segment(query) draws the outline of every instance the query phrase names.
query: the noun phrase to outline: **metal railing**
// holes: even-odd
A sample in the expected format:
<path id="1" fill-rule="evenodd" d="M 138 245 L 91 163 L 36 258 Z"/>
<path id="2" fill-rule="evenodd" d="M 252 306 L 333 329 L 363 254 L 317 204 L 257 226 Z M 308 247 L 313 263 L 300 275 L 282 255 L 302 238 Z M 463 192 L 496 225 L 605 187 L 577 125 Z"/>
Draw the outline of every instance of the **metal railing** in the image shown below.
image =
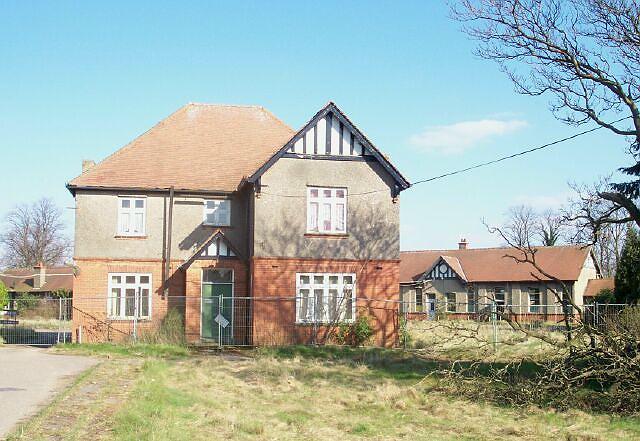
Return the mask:
<path id="1" fill-rule="evenodd" d="M 566 336 L 565 316 L 590 326 L 603 328 L 622 324 L 626 326 L 637 315 L 628 313 L 640 311 L 637 306 L 589 303 L 579 310 L 567 309 L 567 305 L 509 305 L 498 302 L 486 303 L 462 303 L 442 301 L 415 303 L 344 296 L 290 297 L 248 297 L 209 295 L 205 297 L 146 295 L 136 292 L 128 296 L 101 296 L 66 298 L 45 298 L 28 295 L 12 299 L 0 309 L 0 338 L 2 343 L 45 346 L 70 342 L 153 342 L 223 346 L 263 346 L 305 344 L 354 344 L 363 341 L 367 344 L 387 347 L 400 345 L 410 348 L 409 341 L 449 342 L 454 333 L 481 332 L 493 346 L 511 341 L 518 336 L 510 321 L 525 330 L 533 330 L 562 338 Z"/>

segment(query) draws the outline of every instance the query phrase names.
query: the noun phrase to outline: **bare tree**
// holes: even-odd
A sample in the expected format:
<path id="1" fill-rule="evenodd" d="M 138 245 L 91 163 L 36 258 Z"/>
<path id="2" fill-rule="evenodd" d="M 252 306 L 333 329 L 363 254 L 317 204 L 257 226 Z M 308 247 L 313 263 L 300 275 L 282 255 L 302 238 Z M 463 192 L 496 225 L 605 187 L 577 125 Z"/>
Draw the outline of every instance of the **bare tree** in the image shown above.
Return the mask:
<path id="1" fill-rule="evenodd" d="M 626 218 L 640 226 L 640 210 L 638 203 L 640 192 L 640 113 L 637 104 L 640 94 L 640 68 L 640 5 L 634 0 L 462 0 L 453 10 L 454 17 L 462 23 L 466 33 L 478 40 L 477 55 L 495 61 L 514 83 L 517 92 L 531 96 L 552 95 L 551 110 L 556 117 L 566 123 L 576 125 L 592 122 L 628 140 L 630 154 L 635 164 L 619 169 L 633 178 L 630 182 L 613 184 L 597 195 L 626 210 Z"/>
<path id="2" fill-rule="evenodd" d="M 565 221 L 561 215 L 549 209 L 538 216 L 537 229 L 537 235 L 542 245 L 547 246 L 553 246 L 558 245 L 562 242 L 563 233 L 565 229 Z"/>
<path id="3" fill-rule="evenodd" d="M 503 228 L 505 237 L 505 241 L 516 244 L 520 246 L 530 246 L 535 244 L 536 234 L 538 223 L 537 215 L 532 208 L 524 205 L 511 207 L 507 213 L 508 219 Z"/>
<path id="4" fill-rule="evenodd" d="M 563 218 L 570 226 L 569 242 L 577 244 L 591 244 L 598 265 L 604 277 L 613 277 L 617 266 L 617 262 L 621 254 L 627 227 L 631 222 L 623 207 L 600 197 L 603 188 L 608 187 L 608 180 L 604 179 L 590 186 L 572 184 L 575 195 L 564 210 Z"/>
<path id="5" fill-rule="evenodd" d="M 71 243 L 64 233 L 64 225 L 61 220 L 61 210 L 49 199 L 44 198 L 34 204 L 17 206 L 9 213 L 6 219 L 6 229 L 0 237 L 0 242 L 5 249 L 2 257 L 3 265 L 13 267 L 31 267 L 41 263 L 48 265 L 62 264 L 68 256 L 71 249 Z"/>

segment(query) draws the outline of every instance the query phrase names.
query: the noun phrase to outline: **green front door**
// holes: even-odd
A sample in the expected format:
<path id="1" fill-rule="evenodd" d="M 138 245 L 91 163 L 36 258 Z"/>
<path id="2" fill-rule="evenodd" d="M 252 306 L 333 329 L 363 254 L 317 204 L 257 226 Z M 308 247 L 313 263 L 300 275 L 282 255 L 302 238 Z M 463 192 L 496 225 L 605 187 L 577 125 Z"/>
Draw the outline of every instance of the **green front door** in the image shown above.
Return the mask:
<path id="1" fill-rule="evenodd" d="M 221 344 L 233 344 L 233 274 L 231 270 L 223 269 L 204 269 L 202 281 L 202 314 L 201 318 L 202 328 L 201 330 L 202 338 Z"/>

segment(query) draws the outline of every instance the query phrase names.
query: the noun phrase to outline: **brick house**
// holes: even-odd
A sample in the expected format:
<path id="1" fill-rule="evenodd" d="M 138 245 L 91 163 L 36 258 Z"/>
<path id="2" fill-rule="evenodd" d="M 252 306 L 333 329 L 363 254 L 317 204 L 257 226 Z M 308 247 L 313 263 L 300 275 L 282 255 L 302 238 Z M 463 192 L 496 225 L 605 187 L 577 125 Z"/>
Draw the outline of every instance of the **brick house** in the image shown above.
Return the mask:
<path id="1" fill-rule="evenodd" d="M 74 305 L 78 310 L 75 336 L 98 340 L 129 333 L 134 319 L 139 331 L 159 325 L 171 307 L 183 314 L 186 338 L 191 342 L 216 342 L 257 345 L 307 342 L 330 323 L 354 321 L 358 314 L 368 314 L 373 325 L 377 344 L 393 345 L 397 338 L 397 307 L 389 301 L 399 296 L 399 193 L 410 184 L 390 162 L 333 103 L 328 103 L 297 132 L 262 107 L 197 104 L 188 104 L 98 164 L 84 160 L 82 174 L 66 184 L 76 201 L 75 244 L 74 260 L 79 270 L 74 286 Z"/>
<path id="2" fill-rule="evenodd" d="M 497 308 L 509 306 L 512 313 L 540 318 L 562 316 L 562 308 L 557 295 L 562 293 L 561 284 L 536 271 L 530 264 L 519 263 L 509 256 L 522 257 L 522 253 L 515 248 L 468 248 L 467 243 L 463 238 L 457 249 L 443 250 L 401 251 L 400 277 L 403 311 L 418 316 L 433 316 L 439 312 L 454 317 L 463 317 L 480 312 L 495 302 Z M 588 291 L 588 286 L 598 284 L 601 276 L 589 246 L 550 246 L 536 248 L 536 262 L 546 273 L 560 279 L 569 290 L 573 301 L 578 306 L 584 305 Z"/>

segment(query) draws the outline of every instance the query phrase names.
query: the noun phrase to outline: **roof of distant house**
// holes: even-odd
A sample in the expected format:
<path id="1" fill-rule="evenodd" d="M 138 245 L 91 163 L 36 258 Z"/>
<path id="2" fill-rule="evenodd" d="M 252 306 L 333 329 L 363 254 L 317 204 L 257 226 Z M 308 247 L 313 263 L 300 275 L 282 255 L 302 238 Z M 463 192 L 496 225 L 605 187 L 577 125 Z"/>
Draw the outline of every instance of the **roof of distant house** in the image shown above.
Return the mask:
<path id="1" fill-rule="evenodd" d="M 437 263 L 441 258 L 451 266 L 454 271 L 469 282 L 493 282 L 549 280 L 528 263 L 519 263 L 510 256 L 523 258 L 522 252 L 514 248 L 480 248 L 445 250 L 406 251 L 400 253 L 400 283 L 409 283 L 417 280 Z M 572 281 L 577 280 L 581 271 L 590 252 L 590 247 L 580 246 L 556 246 L 552 247 L 537 247 L 535 255 L 537 264 L 546 272 L 564 281 Z"/>
<path id="2" fill-rule="evenodd" d="M 36 286 L 36 279 L 40 274 L 39 268 L 24 268 L 0 270 L 0 279 L 9 290 L 13 292 L 51 292 L 59 290 L 63 290 L 72 291 L 75 272 L 74 267 L 68 266 L 54 266 L 45 268 L 45 284 L 41 287 Z"/>
<path id="3" fill-rule="evenodd" d="M 236 191 L 242 180 L 252 174 L 284 145 L 296 132 L 262 106 L 248 106 L 188 103 L 140 136 L 68 183 L 71 191 L 77 188 L 123 188 L 166 189 L 172 186 L 177 190 L 228 191 Z"/>
<path id="4" fill-rule="evenodd" d="M 590 296 L 594 297 L 598 295 L 603 289 L 608 289 L 613 291 L 615 287 L 615 282 L 613 278 L 604 278 L 600 279 L 590 279 L 587 284 L 584 294 L 584 296 Z"/>

